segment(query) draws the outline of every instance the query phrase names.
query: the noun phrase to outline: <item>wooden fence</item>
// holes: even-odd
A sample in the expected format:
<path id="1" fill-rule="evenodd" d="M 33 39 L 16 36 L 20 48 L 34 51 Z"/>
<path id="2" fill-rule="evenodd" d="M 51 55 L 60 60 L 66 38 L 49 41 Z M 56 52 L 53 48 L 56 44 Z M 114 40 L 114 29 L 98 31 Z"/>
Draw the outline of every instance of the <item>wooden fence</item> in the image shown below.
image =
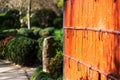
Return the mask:
<path id="1" fill-rule="evenodd" d="M 120 0 L 65 0 L 64 17 L 64 80 L 120 80 Z"/>

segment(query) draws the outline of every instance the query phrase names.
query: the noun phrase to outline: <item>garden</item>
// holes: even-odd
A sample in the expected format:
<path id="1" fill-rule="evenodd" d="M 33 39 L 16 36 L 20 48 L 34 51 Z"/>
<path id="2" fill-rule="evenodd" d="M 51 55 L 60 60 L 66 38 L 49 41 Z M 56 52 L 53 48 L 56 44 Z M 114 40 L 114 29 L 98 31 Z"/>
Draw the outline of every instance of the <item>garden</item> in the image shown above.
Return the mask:
<path id="1" fill-rule="evenodd" d="M 61 12 L 59 15 L 50 9 L 46 9 L 42 8 L 44 9 L 38 9 L 31 12 L 30 20 L 30 24 L 31 26 L 29 30 L 28 28 L 27 21 L 27 17 L 26 13 L 21 13 L 20 15 L 20 11 L 17 9 L 10 9 L 4 12 L 0 13 L 0 59 L 11 61 L 13 63 L 18 64 L 22 66 L 26 66 L 28 67 L 35 66 L 36 68 L 35 72 L 31 75 L 30 80 L 62 80 L 63 76 L 62 72 L 63 66 L 63 54 L 62 47 L 63 41 L 62 37 L 63 33 L 62 28 L 63 16 Z M 49 72 L 47 72 L 43 71 L 43 58 L 42 60 L 43 52 L 43 45 L 44 39 L 48 38 L 46 37 L 52 37 L 53 39 L 53 41 L 50 47 L 53 47 L 47 52 L 50 53 L 49 58 Z"/>

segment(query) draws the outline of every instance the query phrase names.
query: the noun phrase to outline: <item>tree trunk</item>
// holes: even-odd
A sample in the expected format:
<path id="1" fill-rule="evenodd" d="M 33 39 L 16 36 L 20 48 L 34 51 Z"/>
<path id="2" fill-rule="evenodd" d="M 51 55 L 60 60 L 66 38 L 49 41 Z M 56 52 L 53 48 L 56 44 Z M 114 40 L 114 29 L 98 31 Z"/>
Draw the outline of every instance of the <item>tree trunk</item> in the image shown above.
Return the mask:
<path id="1" fill-rule="evenodd" d="M 31 8 L 31 0 L 28 0 L 28 9 L 27 13 L 28 23 L 28 29 L 30 29 L 30 20 Z"/>

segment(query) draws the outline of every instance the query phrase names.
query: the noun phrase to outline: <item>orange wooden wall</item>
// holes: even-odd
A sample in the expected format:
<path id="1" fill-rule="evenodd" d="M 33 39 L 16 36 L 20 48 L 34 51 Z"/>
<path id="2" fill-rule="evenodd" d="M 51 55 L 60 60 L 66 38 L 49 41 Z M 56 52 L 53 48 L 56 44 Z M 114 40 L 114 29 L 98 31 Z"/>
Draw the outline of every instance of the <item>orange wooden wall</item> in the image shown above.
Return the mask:
<path id="1" fill-rule="evenodd" d="M 120 33 L 120 0 L 66 0 L 65 2 L 64 15 L 64 80 L 120 80 Z"/>

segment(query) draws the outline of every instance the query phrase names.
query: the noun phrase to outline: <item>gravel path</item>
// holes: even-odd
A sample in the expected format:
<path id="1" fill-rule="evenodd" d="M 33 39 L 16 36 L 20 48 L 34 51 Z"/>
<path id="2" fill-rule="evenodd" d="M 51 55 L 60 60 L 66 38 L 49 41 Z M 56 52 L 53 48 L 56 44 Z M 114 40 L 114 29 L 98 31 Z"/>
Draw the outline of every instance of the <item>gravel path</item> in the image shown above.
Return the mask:
<path id="1" fill-rule="evenodd" d="M 11 64 L 11 63 L 6 61 L 0 60 L 0 80 L 29 80 L 29 79 L 31 75 L 35 69 L 35 68 L 22 67 L 17 65 Z"/>

